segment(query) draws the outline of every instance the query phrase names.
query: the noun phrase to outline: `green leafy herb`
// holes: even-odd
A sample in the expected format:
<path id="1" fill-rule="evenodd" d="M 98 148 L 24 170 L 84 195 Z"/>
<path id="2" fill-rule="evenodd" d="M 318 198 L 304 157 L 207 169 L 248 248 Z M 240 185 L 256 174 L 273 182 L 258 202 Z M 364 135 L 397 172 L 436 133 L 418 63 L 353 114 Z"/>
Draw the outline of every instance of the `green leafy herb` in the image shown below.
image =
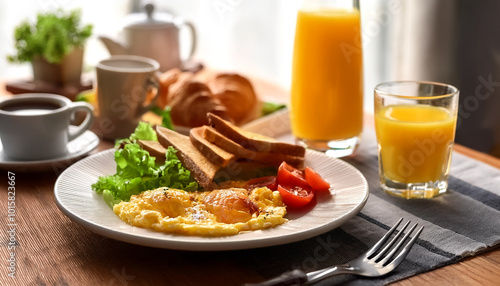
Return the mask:
<path id="1" fill-rule="evenodd" d="M 141 123 L 122 148 L 115 151 L 114 158 L 117 166 L 115 175 L 99 177 L 98 181 L 91 186 L 93 190 L 98 193 L 102 193 L 105 201 L 111 207 L 115 204 L 121 201 L 128 201 L 132 195 L 138 194 L 143 191 L 154 189 L 161 187 L 167 187 L 192 191 L 199 189 L 198 183 L 192 178 L 189 170 L 186 170 L 176 155 L 176 150 L 172 147 L 168 147 L 166 154 L 166 159 L 164 164 L 160 165 L 155 163 L 155 157 L 150 156 L 148 152 L 140 147 L 135 141 L 140 139 L 143 140 L 156 140 L 156 134 L 149 123 Z"/>
<path id="2" fill-rule="evenodd" d="M 281 104 L 269 102 L 264 102 L 261 109 L 261 115 L 264 116 L 272 113 L 278 110 L 282 109 L 286 107 L 284 104 Z"/>
<path id="3" fill-rule="evenodd" d="M 65 12 L 61 10 L 37 15 L 37 21 L 33 24 L 26 20 L 16 27 L 14 32 L 16 55 L 11 55 L 6 58 L 11 62 L 29 62 L 36 58 L 43 58 L 52 63 L 59 63 L 65 55 L 69 53 L 76 47 L 82 47 L 87 39 L 91 36 L 93 27 L 92 25 L 88 25 L 82 26 L 80 22 L 81 18 L 81 14 L 80 10 L 73 10 L 69 12 Z"/>
<path id="4" fill-rule="evenodd" d="M 156 106 L 152 110 L 154 113 L 162 117 L 162 126 L 172 130 L 174 130 L 174 128 L 170 113 L 171 113 L 171 109 L 170 106 L 166 106 L 165 109 L 162 110 L 162 109 Z"/>

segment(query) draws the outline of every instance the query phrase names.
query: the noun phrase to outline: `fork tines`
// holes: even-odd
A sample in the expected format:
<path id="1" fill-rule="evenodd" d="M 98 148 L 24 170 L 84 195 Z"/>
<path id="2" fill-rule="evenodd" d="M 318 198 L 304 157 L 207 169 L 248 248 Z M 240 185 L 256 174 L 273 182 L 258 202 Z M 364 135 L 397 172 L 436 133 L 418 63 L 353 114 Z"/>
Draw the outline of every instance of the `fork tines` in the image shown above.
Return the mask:
<path id="1" fill-rule="evenodd" d="M 409 225 L 411 221 L 406 222 L 404 226 L 400 230 L 396 230 L 404 218 L 400 218 L 398 222 L 367 252 L 367 258 L 371 261 L 376 263 L 381 266 L 385 266 L 392 262 L 396 262 L 403 259 L 409 251 L 422 231 L 424 227 L 420 227 L 415 234 L 411 238 L 410 236 L 414 231 L 418 224 L 419 223 L 414 224 L 406 234 L 401 239 L 401 236 Z M 407 239 L 408 241 L 396 257 L 393 257 L 396 255 Z M 388 241 L 393 234 L 396 233 L 392 239 Z"/>

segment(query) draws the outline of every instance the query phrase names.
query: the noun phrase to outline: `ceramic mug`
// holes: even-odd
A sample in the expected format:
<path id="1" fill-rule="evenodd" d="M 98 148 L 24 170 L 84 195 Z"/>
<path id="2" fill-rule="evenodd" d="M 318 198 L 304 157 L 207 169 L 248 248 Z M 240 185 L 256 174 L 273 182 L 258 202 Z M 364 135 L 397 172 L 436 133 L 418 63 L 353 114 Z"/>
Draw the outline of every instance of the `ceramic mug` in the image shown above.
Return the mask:
<path id="1" fill-rule="evenodd" d="M 90 128 L 94 118 L 93 109 L 92 105 L 84 102 L 73 102 L 67 98 L 59 95 L 34 93 L 18 95 L 0 102 L 0 137 L 5 155 L 15 160 L 26 161 L 45 160 L 64 156 L 67 152 L 67 146 L 68 142 L 74 139 Z M 70 123 L 77 111 L 84 111 L 86 116 L 82 123 L 76 128 L 70 130 Z"/>
<path id="2" fill-rule="evenodd" d="M 97 92 L 99 115 L 99 128 L 103 137 L 108 139 L 127 138 L 136 128 L 143 114 L 152 108 L 159 94 L 159 82 L 158 78 L 159 63 L 155 60 L 143 57 L 130 55 L 118 55 L 99 62 L 96 69 L 97 73 Z M 156 94 L 149 104 L 145 105 L 147 93 L 152 89 L 156 89 Z"/>

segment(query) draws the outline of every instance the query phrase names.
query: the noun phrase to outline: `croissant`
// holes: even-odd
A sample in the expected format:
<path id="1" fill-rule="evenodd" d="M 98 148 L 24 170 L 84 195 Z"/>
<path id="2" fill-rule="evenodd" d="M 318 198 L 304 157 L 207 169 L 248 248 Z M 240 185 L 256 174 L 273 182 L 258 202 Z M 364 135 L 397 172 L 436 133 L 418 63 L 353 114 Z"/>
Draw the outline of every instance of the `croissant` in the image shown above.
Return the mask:
<path id="1" fill-rule="evenodd" d="M 166 107 L 168 103 L 168 99 L 169 89 L 171 85 L 177 82 L 182 73 L 182 71 L 176 68 L 175 68 L 161 74 L 158 79 L 159 85 L 159 90 L 154 89 L 148 90 L 146 95 L 145 104 L 149 104 L 153 101 L 158 91 L 158 97 L 155 104 L 162 109 Z"/>
<path id="2" fill-rule="evenodd" d="M 170 86 L 168 97 L 168 103 L 171 108 L 171 117 L 174 124 L 189 127 L 194 127 L 208 124 L 207 113 L 213 113 L 230 121 L 230 118 L 227 113 L 227 110 L 218 99 L 214 97 L 207 85 L 201 82 L 192 79 L 192 77 L 188 77 L 177 81 L 175 84 Z"/>
<path id="3" fill-rule="evenodd" d="M 157 105 L 162 109 L 166 107 L 168 103 L 168 99 L 169 89 L 171 85 L 178 81 L 179 77 L 182 73 L 183 72 L 179 69 L 176 68 L 169 70 L 162 74 L 161 75 L 159 79 L 160 90 L 160 94 L 157 101 Z"/>
<path id="4" fill-rule="evenodd" d="M 189 72 L 183 72 L 178 69 L 172 69 L 160 75 L 160 95 L 157 102 L 158 106 L 163 109 L 168 105 L 171 109 L 171 116 L 174 124 L 189 127 L 193 127 L 208 124 L 206 115 L 209 111 L 219 116 L 238 125 L 251 121 L 259 116 L 259 102 L 252 85 L 248 79 L 236 73 L 220 73 L 210 77 L 200 75 Z"/>
<path id="5" fill-rule="evenodd" d="M 177 97 L 179 89 L 183 87 L 187 82 L 196 81 L 194 77 L 194 74 L 190 72 L 180 72 L 176 77 L 176 78 L 175 82 L 172 82 L 169 89 L 167 97 L 167 103 L 169 106 L 171 102 L 174 101 L 175 97 Z"/>
<path id="6" fill-rule="evenodd" d="M 226 108 L 229 117 L 233 119 L 236 124 L 239 125 L 252 120 L 258 117 L 258 100 L 252 85 L 249 80 L 236 73 L 221 73 L 216 75 L 211 79 L 207 83 L 215 98 L 219 99 Z"/>

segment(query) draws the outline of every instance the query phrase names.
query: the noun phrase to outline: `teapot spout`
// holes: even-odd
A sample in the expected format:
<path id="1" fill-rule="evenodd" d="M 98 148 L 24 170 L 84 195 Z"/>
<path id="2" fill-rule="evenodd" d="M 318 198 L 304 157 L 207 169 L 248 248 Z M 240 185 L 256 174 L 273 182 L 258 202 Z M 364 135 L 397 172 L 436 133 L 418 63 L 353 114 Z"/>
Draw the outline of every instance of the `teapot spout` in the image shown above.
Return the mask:
<path id="1" fill-rule="evenodd" d="M 119 43 L 107 37 L 101 36 L 99 36 L 99 38 L 107 48 L 111 55 L 123 55 L 127 54 L 127 51 L 125 47 Z"/>

